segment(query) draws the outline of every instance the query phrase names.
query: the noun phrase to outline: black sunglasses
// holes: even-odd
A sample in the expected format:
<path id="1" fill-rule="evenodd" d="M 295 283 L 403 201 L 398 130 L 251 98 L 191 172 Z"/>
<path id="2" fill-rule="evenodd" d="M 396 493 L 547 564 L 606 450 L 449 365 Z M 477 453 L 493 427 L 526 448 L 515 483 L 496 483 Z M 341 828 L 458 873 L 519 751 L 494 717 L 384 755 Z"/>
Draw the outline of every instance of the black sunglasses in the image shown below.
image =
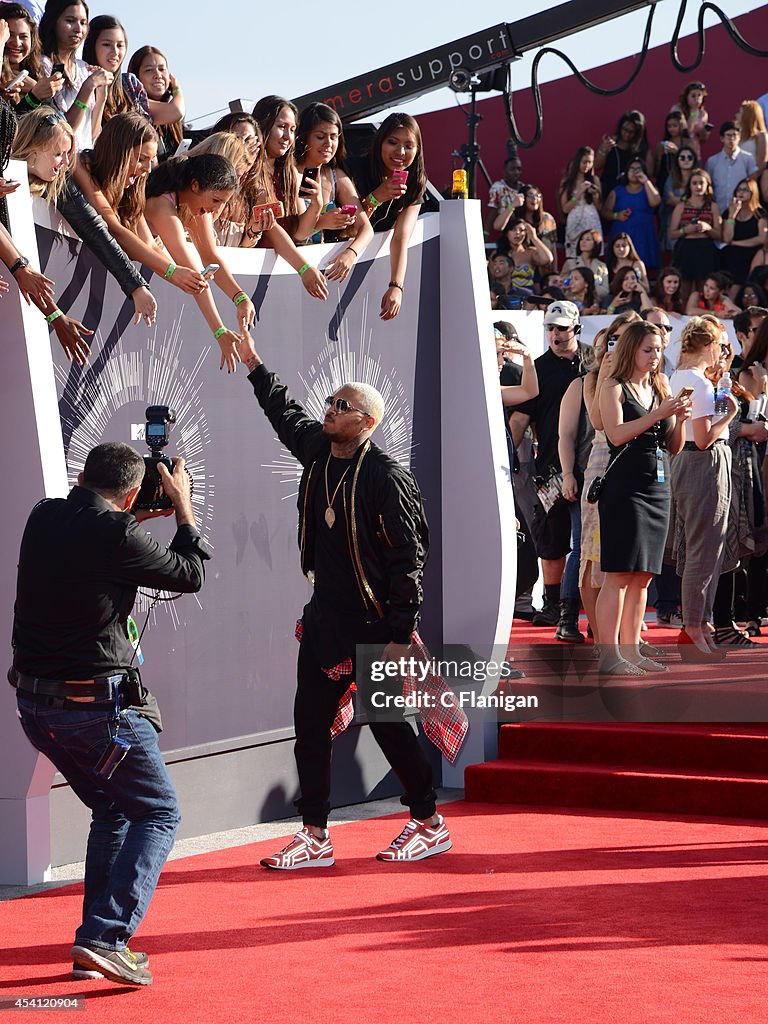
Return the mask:
<path id="1" fill-rule="evenodd" d="M 367 416 L 371 416 L 369 413 L 361 409 L 354 407 L 345 399 L 332 396 L 328 396 L 325 400 L 325 404 L 327 408 L 334 408 L 339 413 L 345 413 L 349 411 L 355 411 Z"/>

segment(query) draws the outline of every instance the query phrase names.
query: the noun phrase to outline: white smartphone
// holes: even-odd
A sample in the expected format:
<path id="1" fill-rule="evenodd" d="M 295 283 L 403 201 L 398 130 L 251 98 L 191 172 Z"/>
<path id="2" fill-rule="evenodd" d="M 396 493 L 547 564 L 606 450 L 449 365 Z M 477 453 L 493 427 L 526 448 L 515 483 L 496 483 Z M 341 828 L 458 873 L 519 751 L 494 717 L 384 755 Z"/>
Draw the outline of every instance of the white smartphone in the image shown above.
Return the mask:
<path id="1" fill-rule="evenodd" d="M 202 271 L 202 275 L 205 276 L 209 274 L 215 274 L 220 269 L 220 265 L 216 263 L 209 263 Z"/>
<path id="2" fill-rule="evenodd" d="M 174 154 L 174 157 L 178 157 L 185 154 L 191 148 L 192 144 L 192 139 L 183 138 L 179 144 Z"/>
<path id="3" fill-rule="evenodd" d="M 24 81 L 27 76 L 28 78 L 29 72 L 23 69 L 13 80 L 3 87 L 5 91 L 10 91 L 14 89 L 17 85 Z"/>

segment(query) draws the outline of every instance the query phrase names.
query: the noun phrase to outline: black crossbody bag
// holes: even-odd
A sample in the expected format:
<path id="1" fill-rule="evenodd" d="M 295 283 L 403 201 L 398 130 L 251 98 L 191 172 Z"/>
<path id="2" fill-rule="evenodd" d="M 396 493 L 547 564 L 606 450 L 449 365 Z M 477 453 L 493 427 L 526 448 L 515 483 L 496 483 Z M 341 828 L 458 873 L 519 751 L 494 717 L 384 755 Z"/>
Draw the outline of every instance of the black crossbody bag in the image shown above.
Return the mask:
<path id="1" fill-rule="evenodd" d="M 616 463 L 627 449 L 630 443 L 626 443 L 621 449 L 610 464 L 607 467 L 603 475 L 595 477 L 588 490 L 586 497 L 588 503 L 595 504 L 598 502 L 605 480 L 610 471 Z"/>

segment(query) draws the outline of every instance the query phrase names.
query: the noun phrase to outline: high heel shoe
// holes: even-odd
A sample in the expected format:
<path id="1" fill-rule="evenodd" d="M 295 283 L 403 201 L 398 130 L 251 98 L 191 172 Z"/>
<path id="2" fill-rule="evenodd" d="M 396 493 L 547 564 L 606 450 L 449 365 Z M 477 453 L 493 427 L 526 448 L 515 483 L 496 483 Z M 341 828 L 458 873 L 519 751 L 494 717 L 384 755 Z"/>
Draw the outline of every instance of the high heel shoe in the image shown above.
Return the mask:
<path id="1" fill-rule="evenodd" d="M 694 642 L 685 630 L 681 630 L 676 641 L 681 660 L 686 663 L 693 664 L 712 664 L 719 663 L 725 660 L 726 655 L 725 651 L 717 651 L 713 650 L 706 652 L 702 651 Z"/>

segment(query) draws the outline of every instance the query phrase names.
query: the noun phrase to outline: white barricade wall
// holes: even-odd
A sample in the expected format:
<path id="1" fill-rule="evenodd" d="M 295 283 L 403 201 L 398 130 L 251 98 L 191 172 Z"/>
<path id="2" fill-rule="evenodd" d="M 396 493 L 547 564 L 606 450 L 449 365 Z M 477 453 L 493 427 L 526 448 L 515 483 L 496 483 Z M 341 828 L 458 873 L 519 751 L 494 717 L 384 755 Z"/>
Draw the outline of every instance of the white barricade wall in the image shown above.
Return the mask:
<path id="1" fill-rule="evenodd" d="M 292 631 L 310 590 L 299 569 L 296 539 L 298 466 L 273 435 L 241 368 L 232 376 L 218 370 L 219 349 L 191 299 L 155 277 L 149 282 L 160 308 L 155 326 L 131 325 L 132 305 L 86 246 L 60 232 L 44 207 L 34 213 L 27 193 L 10 199 L 13 236 L 30 259 L 55 281 L 59 306 L 97 331 L 88 368 L 70 367 L 38 311 L 26 309 L 15 288 L 2 302 L 5 371 L 2 380 L 3 472 L 8 483 L 2 556 L 5 580 L 2 615 L 7 662 L 18 549 L 25 518 L 40 497 L 65 495 L 92 446 L 106 439 L 127 441 L 142 451 L 145 406 L 166 403 L 178 412 L 169 452 L 184 455 L 195 480 L 195 503 L 202 531 L 215 549 L 202 593 L 155 607 L 143 642 L 145 681 L 159 698 L 165 728 L 160 740 L 182 803 L 184 836 L 290 815 L 296 786 L 292 755 L 296 646 Z M 488 648 L 510 636 L 516 555 L 500 525 L 512 514 L 492 336 L 486 329 L 483 245 L 467 244 L 480 227 L 478 204 L 470 203 L 421 217 L 411 244 L 403 307 L 395 321 L 384 323 L 377 314 L 390 275 L 387 236 L 378 235 L 342 288 L 332 284 L 326 304 L 308 297 L 294 271 L 268 250 L 223 250 L 229 267 L 257 306 L 254 340 L 268 367 L 275 370 L 313 414 L 321 416 L 324 397 L 348 379 L 366 380 L 382 390 L 389 409 L 375 441 L 413 470 L 424 494 L 432 537 L 422 631 L 427 643 L 460 642 Z M 51 865 L 81 858 L 87 815 L 58 776 L 49 806 L 50 765 L 31 750 L 16 721 L 13 692 L 6 688 L 0 721 L 0 882 L 40 882 Z M 398 785 L 367 731 L 353 726 L 336 744 L 333 802 L 340 804 L 397 791 Z M 449 418 L 464 440 L 445 457 L 446 401 L 454 405 L 460 380 L 460 405 Z M 335 251 L 331 246 L 307 247 L 307 259 L 323 266 Z M 147 524 L 161 542 L 173 536 L 172 520 Z M 216 302 L 227 324 L 234 325 L 233 305 L 216 289 Z M 134 615 L 141 627 L 148 601 L 140 597 Z M 446 245 L 464 257 L 446 260 Z M 22 180 L 19 164 L 8 173 Z"/>

